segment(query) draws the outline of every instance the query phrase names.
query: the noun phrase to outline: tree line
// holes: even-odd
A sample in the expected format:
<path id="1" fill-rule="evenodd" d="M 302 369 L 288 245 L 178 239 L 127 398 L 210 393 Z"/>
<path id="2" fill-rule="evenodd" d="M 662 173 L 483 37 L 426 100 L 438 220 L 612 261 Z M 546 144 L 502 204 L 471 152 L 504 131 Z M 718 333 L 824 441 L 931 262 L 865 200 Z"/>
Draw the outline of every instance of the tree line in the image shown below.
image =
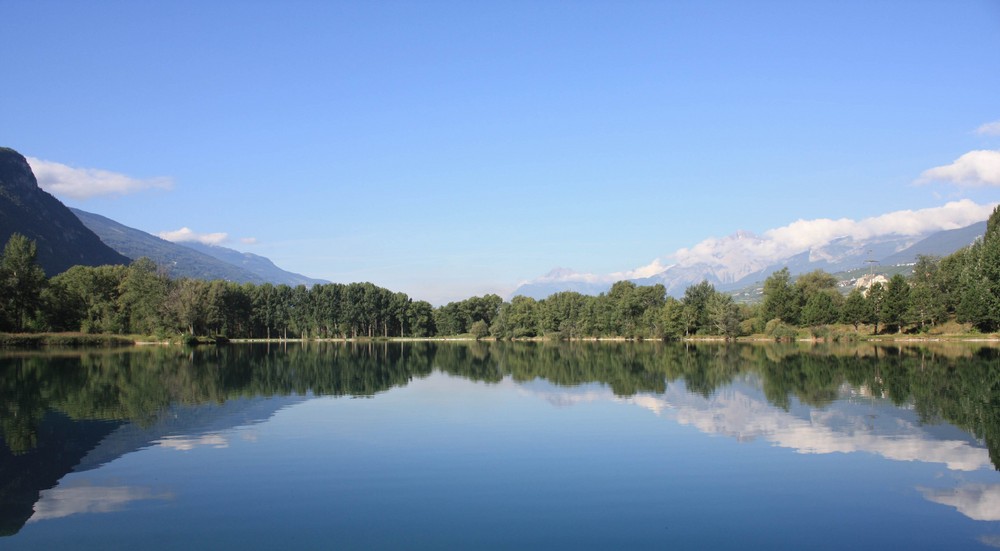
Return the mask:
<path id="1" fill-rule="evenodd" d="M 909 277 L 897 274 L 887 281 L 843 295 L 834 276 L 819 270 L 793 279 L 787 267 L 772 274 L 764 281 L 762 302 L 741 305 L 706 281 L 688 287 L 680 300 L 667 295 L 663 285 L 640 286 L 626 280 L 615 283 L 608 292 L 595 296 L 563 291 L 540 300 L 518 295 L 507 301 L 492 293 L 438 306 L 369 283 L 323 284 L 310 287 L 168 278 L 166 271 L 143 257 L 128 266 L 74 267 L 48 280 L 35 261 L 36 244 L 17 233 L 10 238 L 0 259 L 0 331 L 80 331 L 88 333 L 162 335 L 220 335 L 232 338 L 299 338 L 426 337 L 468 334 L 478 338 L 518 339 L 540 337 L 563 339 L 603 337 L 670 339 L 700 335 L 731 337 L 762 333 L 778 338 L 794 336 L 800 328 L 811 328 L 819 336 L 830 324 L 872 325 L 874 332 L 922 331 L 953 318 L 985 333 L 1000 330 L 1000 208 L 994 210 L 983 238 L 945 258 L 919 256 Z"/>

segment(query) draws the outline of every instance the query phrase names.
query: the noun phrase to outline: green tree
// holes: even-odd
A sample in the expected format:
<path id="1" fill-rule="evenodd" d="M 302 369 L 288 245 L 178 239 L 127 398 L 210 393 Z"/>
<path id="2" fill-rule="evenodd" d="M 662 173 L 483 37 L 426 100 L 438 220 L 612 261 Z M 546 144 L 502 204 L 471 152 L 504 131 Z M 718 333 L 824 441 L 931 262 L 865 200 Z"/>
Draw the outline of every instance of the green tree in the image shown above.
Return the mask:
<path id="1" fill-rule="evenodd" d="M 567 291 L 556 293 L 539 302 L 539 315 L 541 327 L 544 334 L 558 332 L 570 339 L 581 336 L 584 330 L 582 321 L 588 299 L 592 301 L 593 297 L 586 297 L 578 292 Z"/>
<path id="2" fill-rule="evenodd" d="M 346 286 L 340 284 L 314 285 L 310 290 L 310 299 L 313 303 L 319 335 L 325 338 L 340 334 L 340 329 L 343 313 L 343 294 Z"/>
<path id="3" fill-rule="evenodd" d="M 698 284 L 687 288 L 682 300 L 683 310 L 684 335 L 688 336 L 709 328 L 711 324 L 709 319 L 708 306 L 709 301 L 716 291 L 713 285 L 705 280 Z"/>
<path id="4" fill-rule="evenodd" d="M 303 339 L 307 339 L 311 336 L 315 336 L 318 332 L 317 328 L 316 313 L 315 305 L 311 298 L 308 287 L 301 284 L 291 288 L 290 299 L 290 324 L 293 331 L 296 335 Z"/>
<path id="5" fill-rule="evenodd" d="M 912 323 L 919 324 L 920 328 L 924 329 L 926 325 L 935 325 L 945 318 L 947 314 L 946 292 L 942 285 L 942 279 L 938 259 L 930 256 L 919 255 L 911 276 L 910 308 L 907 317 Z"/>
<path id="6" fill-rule="evenodd" d="M 184 278 L 175 282 L 165 302 L 166 307 L 181 330 L 191 335 L 204 334 L 207 326 L 209 307 L 209 284 L 202 280 Z"/>
<path id="7" fill-rule="evenodd" d="M 988 332 L 1000 330 L 1000 207 L 996 207 L 987 224 L 987 230 L 982 240 L 976 242 L 963 253 L 964 259 L 960 278 L 956 313 L 959 321 L 972 323 L 979 331 Z"/>
<path id="8" fill-rule="evenodd" d="M 489 335 L 489 329 L 485 321 L 481 320 L 477 320 L 471 324 L 470 332 L 475 339 L 479 340 Z"/>
<path id="9" fill-rule="evenodd" d="M 885 297 L 884 306 L 882 310 L 882 319 L 887 329 L 893 326 L 900 334 L 903 330 L 907 314 L 910 308 L 910 288 L 908 283 L 904 277 L 900 274 L 895 274 L 890 280 L 885 293 Z"/>
<path id="10" fill-rule="evenodd" d="M 612 320 L 613 330 L 617 335 L 629 337 L 636 335 L 636 330 L 639 318 L 644 309 L 635 284 L 630 281 L 619 281 L 613 284 L 607 295 L 612 307 L 613 316 Z"/>
<path id="11" fill-rule="evenodd" d="M 61 330 L 80 331 L 91 333 L 119 333 L 124 330 L 123 317 L 119 309 L 121 287 L 127 270 L 126 266 L 111 265 L 97 267 L 75 266 L 51 279 L 49 285 L 60 289 L 61 301 L 58 312 L 54 315 L 59 319 L 53 325 Z"/>
<path id="12" fill-rule="evenodd" d="M 432 305 L 425 301 L 414 301 L 409 304 L 407 319 L 407 325 L 412 335 L 416 337 L 426 337 L 433 336 L 437 333 L 434 324 L 434 313 Z"/>
<path id="13" fill-rule="evenodd" d="M 883 312 L 886 292 L 881 282 L 874 282 L 868 289 L 865 294 L 866 306 L 865 311 L 868 317 L 865 321 L 874 325 L 874 329 L 873 334 L 878 334 L 879 330 L 879 325 L 883 318 Z"/>
<path id="14" fill-rule="evenodd" d="M 37 247 L 35 242 L 18 233 L 14 233 L 9 239 L 0 258 L 0 323 L 4 323 L 8 328 L 18 331 L 24 330 L 42 303 L 42 291 L 47 283 L 43 269 L 37 264 Z"/>
<path id="15" fill-rule="evenodd" d="M 514 297 L 510 302 L 502 304 L 490 330 L 495 337 L 507 339 L 533 337 L 537 336 L 539 331 L 538 312 L 538 301 L 532 298 L 519 295 Z"/>
<path id="16" fill-rule="evenodd" d="M 841 320 L 854 326 L 856 332 L 861 324 L 869 320 L 872 316 L 869 310 L 870 305 L 866 300 L 865 296 L 860 289 L 855 288 L 848 294 L 841 312 Z"/>
<path id="17" fill-rule="evenodd" d="M 508 320 L 510 336 L 514 338 L 534 337 L 538 335 L 537 305 L 537 301 L 533 298 L 521 296 L 515 296 L 510 303 L 511 306 Z"/>
<path id="18" fill-rule="evenodd" d="M 122 313 L 125 321 L 123 329 L 127 332 L 142 334 L 154 334 L 164 329 L 165 305 L 168 291 L 169 281 L 150 258 L 142 257 L 131 264 L 126 271 L 120 287 L 119 300 L 119 309 Z"/>
<path id="19" fill-rule="evenodd" d="M 795 282 L 795 286 L 802 298 L 806 300 L 814 294 L 823 293 L 837 292 L 838 281 L 834 276 L 822 270 L 815 270 L 798 277 Z"/>
<path id="20" fill-rule="evenodd" d="M 816 292 L 810 294 L 806 300 L 801 312 L 801 324 L 807 326 L 815 326 L 833 323 L 839 318 L 839 309 L 832 294 L 825 292 Z"/>
<path id="21" fill-rule="evenodd" d="M 218 332 L 228 336 L 249 338 L 253 336 L 253 286 L 249 284 L 242 285 L 232 282 L 226 282 L 221 292 L 220 309 L 221 326 Z"/>
<path id="22" fill-rule="evenodd" d="M 961 299 L 962 280 L 969 254 L 969 246 L 955 252 L 941 259 L 938 266 L 938 275 L 941 291 L 941 299 L 947 314 L 955 314 Z"/>
<path id="23" fill-rule="evenodd" d="M 391 315 L 398 329 L 398 336 L 402 337 L 407 336 L 407 331 L 413 331 L 407 323 L 409 317 L 409 313 L 411 300 L 406 293 L 398 292 L 392 294 L 390 301 L 390 307 Z"/>
<path id="24" fill-rule="evenodd" d="M 730 295 L 715 292 L 709 300 L 707 306 L 709 318 L 711 321 L 713 333 L 723 336 L 728 340 L 734 339 L 739 336 L 741 319 L 740 310 Z"/>
<path id="25" fill-rule="evenodd" d="M 764 320 L 768 321 L 776 319 L 788 324 L 797 324 L 799 320 L 800 306 L 800 296 L 795 287 L 791 282 L 790 270 L 786 267 L 772 274 L 765 280 L 763 288 L 763 299 L 761 307 L 761 314 Z"/>
<path id="26" fill-rule="evenodd" d="M 835 277 L 821 270 L 816 270 L 798 277 L 795 283 L 795 292 L 802 306 L 800 311 L 799 320 L 802 325 L 813 326 L 833 323 L 838 319 L 844 300 L 837 288 L 838 282 Z"/>
<path id="27" fill-rule="evenodd" d="M 466 332 L 467 324 L 467 318 L 465 317 L 461 303 L 457 302 L 451 302 L 434 310 L 434 323 L 440 335 L 458 335 Z"/>

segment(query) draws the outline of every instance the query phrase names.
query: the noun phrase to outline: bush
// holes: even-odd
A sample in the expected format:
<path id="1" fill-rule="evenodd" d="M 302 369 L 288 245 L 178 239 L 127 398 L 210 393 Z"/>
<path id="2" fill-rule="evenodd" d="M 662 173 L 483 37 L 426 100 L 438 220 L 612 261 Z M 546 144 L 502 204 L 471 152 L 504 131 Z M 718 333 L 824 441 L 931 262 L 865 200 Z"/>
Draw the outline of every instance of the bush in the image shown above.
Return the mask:
<path id="1" fill-rule="evenodd" d="M 855 342 L 859 341 L 857 332 L 850 332 L 838 331 L 833 334 L 832 339 L 835 342 Z"/>
<path id="2" fill-rule="evenodd" d="M 764 331 L 766 335 L 770 336 L 779 341 L 787 341 L 794 340 L 797 336 L 797 330 L 794 328 L 784 323 L 779 319 L 772 319 L 767 324 Z"/>
<path id="3" fill-rule="evenodd" d="M 810 332 L 811 336 L 815 339 L 821 339 L 828 340 L 832 337 L 833 333 L 832 329 L 828 326 L 824 325 L 818 325 L 810 327 Z"/>
<path id="4" fill-rule="evenodd" d="M 478 320 L 473 322 L 470 328 L 470 333 L 477 341 L 489 335 L 489 330 L 488 326 L 484 320 Z"/>

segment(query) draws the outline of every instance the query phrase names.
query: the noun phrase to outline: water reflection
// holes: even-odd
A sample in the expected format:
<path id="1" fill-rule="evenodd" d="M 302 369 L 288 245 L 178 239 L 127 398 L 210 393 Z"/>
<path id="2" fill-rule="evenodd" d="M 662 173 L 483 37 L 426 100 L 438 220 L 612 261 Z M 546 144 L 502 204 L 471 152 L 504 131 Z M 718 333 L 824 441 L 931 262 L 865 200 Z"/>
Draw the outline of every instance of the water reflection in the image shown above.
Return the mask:
<path id="1" fill-rule="evenodd" d="M 868 452 L 893 460 L 940 463 L 955 471 L 972 471 L 990 467 L 992 463 L 986 449 L 966 433 L 947 424 L 926 424 L 918 420 L 912 409 L 900 408 L 885 400 L 853 401 L 851 389 L 844 389 L 844 399 L 817 410 L 794 402 L 788 409 L 778 408 L 767 402 L 760 390 L 761 383 L 752 374 L 706 397 L 688 392 L 682 382 L 670 384 L 663 394 L 619 397 L 600 387 L 576 393 L 558 389 L 536 392 L 537 396 L 559 407 L 599 401 L 613 401 L 635 405 L 694 427 L 706 434 L 723 435 L 741 441 L 766 440 L 774 445 L 809 454 Z"/>
<path id="2" fill-rule="evenodd" d="M 156 444 L 162 447 L 183 451 L 189 451 L 199 447 L 207 447 L 219 449 L 229 448 L 229 444 L 228 440 L 225 436 L 218 434 L 207 434 L 197 437 L 170 436 L 155 441 Z"/>
<path id="3" fill-rule="evenodd" d="M 94 486 L 82 484 L 43 490 L 40 494 L 40 499 L 34 506 L 34 512 L 28 523 L 86 513 L 104 513 L 122 510 L 131 503 L 139 501 L 158 500 L 168 500 L 174 498 L 170 492 L 157 492 L 150 488 L 122 486 Z"/>
<path id="4" fill-rule="evenodd" d="M 965 485 L 952 489 L 931 489 L 921 488 L 921 492 L 929 501 L 951 506 L 971 519 L 981 521 L 1000 521 L 1000 485 L 972 484 L 974 485 Z"/>
<path id="5" fill-rule="evenodd" d="M 865 452 L 893 460 L 943 464 L 952 471 L 969 472 L 1000 465 L 1000 371 L 996 349 L 972 347 L 926 348 L 674 345 L 670 344 L 372 343 L 351 345 L 319 344 L 273 348 L 252 345 L 194 349 L 164 348 L 48 354 L 12 354 L 0 357 L 0 464 L 0 520 L 4 534 L 16 533 L 30 516 L 32 522 L 74 514 L 114 511 L 136 501 L 170 499 L 169 493 L 125 486 L 57 486 L 65 474 L 90 470 L 136 450 L 153 447 L 183 451 L 227 448 L 234 428 L 264 421 L 281 409 L 318 395 L 373 396 L 438 371 L 486 384 L 512 380 L 524 391 L 563 408 L 586 402 L 611 401 L 633 404 L 704 432 L 744 441 L 761 440 L 805 454 Z M 927 500 L 954 508 L 974 520 L 1000 520 L 1000 486 L 964 484 L 954 488 L 919 490 Z"/>

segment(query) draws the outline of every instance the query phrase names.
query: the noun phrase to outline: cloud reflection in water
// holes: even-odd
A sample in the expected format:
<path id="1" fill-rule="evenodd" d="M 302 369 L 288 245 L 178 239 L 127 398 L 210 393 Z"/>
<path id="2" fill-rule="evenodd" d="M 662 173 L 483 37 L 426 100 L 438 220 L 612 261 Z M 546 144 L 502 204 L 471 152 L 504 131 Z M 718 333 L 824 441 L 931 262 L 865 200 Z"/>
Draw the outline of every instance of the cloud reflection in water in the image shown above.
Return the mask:
<path id="1" fill-rule="evenodd" d="M 87 513 L 105 513 L 123 510 L 128 504 L 139 501 L 156 500 L 171 500 L 174 496 L 169 492 L 155 492 L 149 487 L 72 485 L 74 486 L 58 487 L 42 491 L 40 499 L 34 504 L 34 513 L 28 521 L 29 523 Z"/>

